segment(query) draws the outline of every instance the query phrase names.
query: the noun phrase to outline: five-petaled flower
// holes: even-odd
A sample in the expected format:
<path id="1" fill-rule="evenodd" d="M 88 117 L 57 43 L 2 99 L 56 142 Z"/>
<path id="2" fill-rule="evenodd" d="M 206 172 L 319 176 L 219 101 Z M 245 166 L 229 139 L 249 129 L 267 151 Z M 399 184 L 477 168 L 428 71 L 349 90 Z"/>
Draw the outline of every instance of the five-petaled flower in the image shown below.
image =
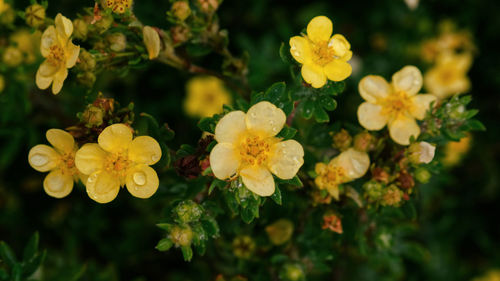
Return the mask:
<path id="1" fill-rule="evenodd" d="M 422 86 L 422 76 L 420 71 L 414 66 L 406 66 L 392 76 L 392 82 L 390 85 L 382 76 L 369 75 L 363 78 L 359 84 L 359 92 L 362 98 L 366 101 L 359 106 L 357 113 L 360 124 L 365 128 L 369 130 L 379 130 L 388 125 L 390 136 L 397 143 L 403 145 L 409 145 L 411 136 L 418 137 L 420 133 L 420 128 L 415 119 L 422 120 L 431 103 L 436 100 L 436 96 L 429 94 L 417 94 Z"/>
<path id="2" fill-rule="evenodd" d="M 333 28 L 331 20 L 324 16 L 317 16 L 310 21 L 307 27 L 307 35 L 291 37 L 289 44 L 291 45 L 290 51 L 295 60 L 302 64 L 301 73 L 304 80 L 315 88 L 321 88 L 327 83 L 327 79 L 334 81 L 340 81 L 344 80 L 352 74 L 352 67 L 347 61 L 351 59 L 352 55 L 349 43 L 343 35 L 337 34 L 331 36 Z"/>
<path id="3" fill-rule="evenodd" d="M 46 138 L 53 147 L 47 145 L 41 144 L 34 146 L 30 151 L 28 155 L 28 163 L 36 170 L 42 172 L 50 172 L 45 178 L 43 185 L 45 192 L 49 195 L 56 198 L 62 198 L 66 196 L 72 191 L 74 183 L 80 179 L 84 182 L 87 178 L 80 173 L 75 166 L 75 154 L 77 150 L 77 146 L 72 135 L 65 131 L 58 129 L 51 129 L 46 132 Z"/>
<path id="4" fill-rule="evenodd" d="M 161 157 L 161 148 L 156 140 L 148 136 L 140 136 L 133 139 L 133 133 L 131 128 L 123 124 L 114 124 L 105 128 L 98 137 L 98 143 L 87 143 L 78 150 L 75 157 L 75 162 L 76 166 L 80 172 L 89 176 L 85 184 L 87 192 L 90 198 L 100 203 L 107 203 L 113 200 L 117 195 L 121 186 L 125 185 L 130 193 L 134 196 L 140 198 L 149 198 L 155 193 L 159 185 L 159 180 L 156 171 L 149 166 L 159 161 Z"/>
<path id="5" fill-rule="evenodd" d="M 47 89 L 52 83 L 52 91 L 54 95 L 59 93 L 68 74 L 68 69 L 74 66 L 78 58 L 80 47 L 73 44 L 70 38 L 73 31 L 73 24 L 69 19 L 59 14 L 55 17 L 55 26 L 53 25 L 49 26 L 42 34 L 41 44 L 40 48 L 42 56 L 46 59 L 40 66 L 36 74 L 36 85 L 41 89 Z"/>
<path id="6" fill-rule="evenodd" d="M 317 175 L 315 179 L 315 184 L 319 189 L 328 191 L 329 194 L 337 200 L 339 200 L 339 185 L 352 181 L 363 176 L 367 171 L 370 164 L 370 160 L 367 153 L 358 151 L 352 148 L 349 148 L 331 160 L 328 164 L 322 163 L 317 163 L 315 167 L 315 171 Z"/>
<path id="7" fill-rule="evenodd" d="M 263 101 L 252 106 L 246 114 L 241 111 L 234 111 L 227 114 L 217 123 L 215 130 L 215 138 L 218 143 L 210 153 L 210 161 L 212 170 L 215 176 L 220 179 L 234 178 L 239 175 L 247 188 L 258 195 L 263 196 L 271 196 L 275 190 L 275 184 L 272 174 L 281 179 L 290 179 L 294 177 L 303 163 L 304 152 L 302 146 L 295 140 L 282 141 L 276 136 L 282 129 L 287 118 L 283 111 L 267 101 Z"/>
<path id="8" fill-rule="evenodd" d="M 202 77 L 196 77 L 191 79 L 187 84 L 187 97 L 185 103 L 185 110 L 190 116 L 199 117 L 209 117 L 222 112 L 224 103 L 227 105 L 231 103 L 231 97 L 228 91 L 225 89 L 222 81 L 216 77 L 212 76 L 206 76 Z"/>

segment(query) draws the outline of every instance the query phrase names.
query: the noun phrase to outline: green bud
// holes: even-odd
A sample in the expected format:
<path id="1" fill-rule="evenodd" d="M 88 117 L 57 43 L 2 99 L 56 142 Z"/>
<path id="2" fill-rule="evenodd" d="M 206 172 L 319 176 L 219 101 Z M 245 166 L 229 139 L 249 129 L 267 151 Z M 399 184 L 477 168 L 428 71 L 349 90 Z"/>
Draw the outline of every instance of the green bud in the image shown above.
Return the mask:
<path id="1" fill-rule="evenodd" d="M 113 51 L 116 52 L 120 52 L 126 49 L 126 37 L 124 34 L 120 33 L 114 33 L 109 35 L 106 38 L 109 44 L 109 48 Z"/>
<path id="2" fill-rule="evenodd" d="M 93 54 L 83 49 L 82 49 L 79 55 L 79 58 L 80 62 L 78 65 L 78 67 L 84 71 L 93 71 L 96 65 L 96 62 L 94 57 Z"/>
<path id="3" fill-rule="evenodd" d="M 75 19 L 73 22 L 74 29 L 73 36 L 78 39 L 84 40 L 87 38 L 88 30 L 88 25 L 86 21 L 82 19 Z"/>
<path id="4" fill-rule="evenodd" d="M 103 33 L 110 28 L 114 20 L 112 15 L 104 14 L 100 20 L 96 22 L 94 26 L 96 27 L 98 32 L 101 33 Z"/>
<path id="5" fill-rule="evenodd" d="M 99 126 L 103 124 L 104 111 L 102 108 L 91 105 L 89 105 L 83 113 L 81 118 L 85 125 L 90 128 Z"/>
<path id="6" fill-rule="evenodd" d="M 193 234 L 192 229 L 187 225 L 183 225 L 185 226 L 174 226 L 171 230 L 169 236 L 169 237 L 176 246 L 190 246 L 193 238 Z"/>
<path id="7" fill-rule="evenodd" d="M 175 207 L 174 212 L 177 216 L 181 222 L 186 223 L 198 221 L 201 217 L 203 213 L 203 208 L 192 200 L 187 200 L 180 203 Z"/>
<path id="8" fill-rule="evenodd" d="M 11 67 L 15 67 L 22 63 L 23 58 L 23 54 L 22 53 L 18 48 L 11 46 L 10 46 L 6 48 L 2 58 L 4 63 Z"/>
<path id="9" fill-rule="evenodd" d="M 280 271 L 279 275 L 281 280 L 292 281 L 302 281 L 306 280 L 305 274 L 303 269 L 301 265 L 294 263 L 293 264 L 289 263 L 284 265 Z"/>
<path id="10" fill-rule="evenodd" d="M 421 167 L 422 168 L 418 168 L 415 172 L 415 178 L 421 183 L 425 183 L 429 182 L 429 181 L 431 177 L 431 173 L 426 169 Z"/>
<path id="11" fill-rule="evenodd" d="M 93 86 L 96 80 L 96 77 L 94 73 L 90 72 L 85 72 L 77 75 L 77 78 L 78 82 L 90 88 L 91 87 Z"/>
<path id="12" fill-rule="evenodd" d="M 38 4 L 34 4 L 29 6 L 28 6 L 25 11 L 25 15 L 26 23 L 30 26 L 36 28 L 43 24 L 45 22 L 46 12 L 45 8 L 42 5 Z"/>
<path id="13" fill-rule="evenodd" d="M 348 131 L 344 130 L 346 129 L 341 129 L 341 131 L 333 135 L 333 140 L 334 146 L 342 151 L 347 149 L 351 146 L 352 140 L 352 138 Z"/>
<path id="14" fill-rule="evenodd" d="M 364 196 L 367 200 L 371 202 L 375 202 L 379 200 L 383 194 L 383 184 L 379 182 L 375 181 L 369 181 L 363 184 Z"/>

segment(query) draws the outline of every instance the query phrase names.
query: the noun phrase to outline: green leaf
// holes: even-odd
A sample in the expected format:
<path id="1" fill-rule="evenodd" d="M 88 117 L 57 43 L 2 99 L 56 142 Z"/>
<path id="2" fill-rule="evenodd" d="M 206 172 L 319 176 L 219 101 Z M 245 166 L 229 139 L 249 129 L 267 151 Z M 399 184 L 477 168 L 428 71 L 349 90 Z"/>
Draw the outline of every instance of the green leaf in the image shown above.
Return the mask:
<path id="1" fill-rule="evenodd" d="M 337 106 L 337 101 L 332 98 L 324 95 L 319 98 L 319 102 L 320 102 L 322 107 L 329 111 L 334 111 Z"/>
<path id="2" fill-rule="evenodd" d="M 197 44 L 189 44 L 186 49 L 189 55 L 195 57 L 201 57 L 206 55 L 210 53 L 212 49 L 211 47 L 207 45 Z"/>
<path id="3" fill-rule="evenodd" d="M 215 238 L 219 236 L 219 234 L 220 230 L 217 222 L 214 218 L 210 217 L 202 220 L 201 219 L 201 224 L 204 229 L 208 235 L 209 236 L 213 238 Z"/>
<path id="4" fill-rule="evenodd" d="M 212 117 L 204 117 L 199 121 L 197 125 L 200 129 L 200 130 L 214 134 L 216 124 L 217 123 L 215 119 Z"/>
<path id="5" fill-rule="evenodd" d="M 191 260 L 193 256 L 193 252 L 191 246 L 182 246 L 181 249 L 183 256 L 185 261 L 189 261 Z"/>
<path id="6" fill-rule="evenodd" d="M 173 225 L 168 223 L 158 223 L 160 224 L 156 224 L 156 226 L 166 231 L 170 231 L 170 229 L 171 229 Z"/>
<path id="7" fill-rule="evenodd" d="M 38 232 L 35 232 L 31 237 L 27 245 L 25 246 L 23 256 L 23 262 L 27 262 L 30 258 L 31 260 L 37 252 L 38 250 L 39 240 L 39 236 Z"/>
<path id="8" fill-rule="evenodd" d="M 486 127 L 479 120 L 473 119 L 471 120 L 467 120 L 466 125 L 468 129 L 472 131 L 472 130 L 477 131 L 485 131 L 486 129 Z"/>
<path id="9" fill-rule="evenodd" d="M 282 197 L 281 192 L 279 188 L 277 183 L 275 183 L 275 191 L 271 196 L 271 198 L 276 204 L 281 205 L 282 205 Z"/>
<path id="10" fill-rule="evenodd" d="M 160 240 L 156 246 L 155 248 L 160 251 L 166 251 L 170 249 L 173 245 L 173 242 L 168 238 L 163 238 L 165 239 Z"/>
<path id="11" fill-rule="evenodd" d="M 23 271 L 23 275 L 24 277 L 28 277 L 32 275 L 41 265 L 45 259 L 47 251 L 46 253 L 45 249 L 41 254 L 37 254 L 31 259 L 24 263 Z"/>
<path id="12" fill-rule="evenodd" d="M 14 266 L 17 262 L 14 252 L 11 249 L 4 241 L 0 241 L 0 257 L 6 262 L 9 267 L 13 268 Z"/>
<path id="13" fill-rule="evenodd" d="M 285 125 L 278 135 L 276 136 L 285 140 L 293 138 L 297 132 L 298 131 L 294 128 L 290 127 L 286 125 Z"/>
<path id="14" fill-rule="evenodd" d="M 234 192 L 227 190 L 226 189 L 223 193 L 226 203 L 231 212 L 235 215 L 239 213 L 239 204 L 236 199 L 234 195 Z"/>
<path id="15" fill-rule="evenodd" d="M 309 99 L 306 100 L 302 102 L 300 109 L 301 109 L 301 115 L 306 119 L 310 119 L 314 113 L 315 105 L 313 101 Z"/>
<path id="16" fill-rule="evenodd" d="M 277 82 L 279 83 L 275 83 L 270 87 L 268 88 L 265 94 L 265 97 L 271 102 L 275 104 L 279 101 L 282 100 L 287 99 L 286 92 L 286 86 L 284 82 Z"/>
<path id="17" fill-rule="evenodd" d="M 283 42 L 282 42 L 279 49 L 279 54 L 282 61 L 287 64 L 291 64 L 295 61 L 290 52 L 288 44 L 286 44 Z"/>
<path id="18" fill-rule="evenodd" d="M 417 212 L 415 206 L 412 201 L 407 201 L 402 207 L 403 213 L 411 220 L 415 220 L 417 217 Z"/>
<path id="19" fill-rule="evenodd" d="M 315 108 L 314 109 L 314 116 L 316 121 L 320 123 L 329 122 L 329 120 L 330 120 L 327 112 L 322 108 L 320 104 L 316 104 Z"/>
<path id="20" fill-rule="evenodd" d="M 11 281 L 21 281 L 22 272 L 22 268 L 21 264 L 15 264 L 12 270 L 11 275 Z"/>

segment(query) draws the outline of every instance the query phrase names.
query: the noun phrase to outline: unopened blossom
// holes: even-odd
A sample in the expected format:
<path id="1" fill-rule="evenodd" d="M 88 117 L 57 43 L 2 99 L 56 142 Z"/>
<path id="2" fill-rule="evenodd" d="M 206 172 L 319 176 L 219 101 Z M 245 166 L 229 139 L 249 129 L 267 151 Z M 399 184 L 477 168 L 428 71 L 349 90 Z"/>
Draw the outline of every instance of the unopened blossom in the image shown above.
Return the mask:
<path id="1" fill-rule="evenodd" d="M 418 94 L 422 86 L 423 80 L 421 73 L 415 66 L 406 66 L 392 76 L 392 82 L 390 85 L 382 76 L 369 75 L 363 78 L 360 82 L 358 87 L 360 95 L 365 101 L 358 108 L 357 114 L 360 124 L 365 128 L 369 130 L 380 130 L 387 125 L 392 139 L 397 143 L 403 145 L 409 145 L 411 136 L 417 138 L 420 133 L 420 128 L 415 119 L 422 120 L 425 116 L 426 111 L 430 109 L 430 104 L 437 98 L 430 94 Z"/>
<path id="2" fill-rule="evenodd" d="M 440 99 L 444 99 L 456 94 L 466 93 L 470 88 L 470 81 L 467 75 L 467 73 L 472 63 L 472 55 L 468 53 L 459 54 L 447 53 L 443 53 L 438 57 L 436 65 L 426 72 L 424 78 L 425 86 L 428 91 Z"/>
<path id="3" fill-rule="evenodd" d="M 46 14 L 45 7 L 39 4 L 33 4 L 29 6 L 28 6 L 25 11 L 25 15 L 26 23 L 30 26 L 36 28 L 43 24 L 45 21 Z"/>
<path id="4" fill-rule="evenodd" d="M 247 113 L 240 111 L 234 111 L 227 114 L 217 123 L 215 130 L 215 138 L 218 143 L 212 150 L 210 154 L 210 164 L 215 177 L 224 180 L 241 176 L 243 182 L 248 189 L 260 196 L 271 196 L 275 190 L 275 185 L 273 174 L 281 179 L 292 179 L 296 174 L 303 163 L 304 152 L 302 147 L 296 140 L 289 140 L 283 141 L 276 136 L 284 126 L 286 119 L 285 113 L 279 108 L 267 101 L 263 101 L 252 106 Z"/>
<path id="5" fill-rule="evenodd" d="M 307 33 L 302 36 L 295 36 L 290 39 L 290 52 L 297 62 L 302 63 L 301 73 L 304 81 L 310 84 L 315 88 L 322 88 L 327 82 L 327 80 L 338 81 L 344 80 L 352 74 L 352 66 L 348 62 L 352 56 L 349 43 L 343 35 L 339 34 L 332 35 L 333 27 L 331 20 L 324 16 L 317 16 L 311 20 L 307 26 Z"/>
<path id="6" fill-rule="evenodd" d="M 188 115 L 195 117 L 208 117 L 222 112 L 224 104 L 229 105 L 231 104 L 231 98 L 230 94 L 226 89 L 222 81 L 216 77 L 212 76 L 204 76 L 202 77 L 196 77 L 189 80 L 186 87 L 187 91 L 187 97 L 184 104 L 185 109 Z"/>
<path id="7" fill-rule="evenodd" d="M 143 31 L 143 41 L 145 45 L 148 52 L 149 58 L 151 60 L 157 57 L 158 57 L 159 53 L 161 49 L 161 43 L 159 35 L 155 28 L 148 26 L 144 26 Z"/>

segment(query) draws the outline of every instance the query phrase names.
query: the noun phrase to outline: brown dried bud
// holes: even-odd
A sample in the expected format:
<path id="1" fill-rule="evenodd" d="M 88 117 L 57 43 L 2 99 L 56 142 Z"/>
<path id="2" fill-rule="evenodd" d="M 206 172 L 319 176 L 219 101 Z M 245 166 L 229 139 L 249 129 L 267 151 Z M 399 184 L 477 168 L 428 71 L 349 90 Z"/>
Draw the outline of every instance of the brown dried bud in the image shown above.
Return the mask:
<path id="1" fill-rule="evenodd" d="M 372 178 L 377 181 L 385 183 L 388 183 L 389 181 L 389 174 L 387 171 L 380 167 L 375 167 L 372 171 Z"/>
<path id="2" fill-rule="evenodd" d="M 174 44 L 180 44 L 186 42 L 190 37 L 190 30 L 188 27 L 180 26 L 176 26 L 172 28 L 171 27 L 170 33 L 171 31 L 171 36 Z"/>
<path id="3" fill-rule="evenodd" d="M 354 143 L 353 145 L 355 149 L 359 151 L 366 152 L 373 150 L 375 147 L 375 139 L 373 135 L 366 131 L 363 132 L 358 134 L 354 137 Z"/>
<path id="4" fill-rule="evenodd" d="M 399 185 L 402 189 L 410 189 L 414 187 L 415 183 L 413 178 L 409 173 L 405 171 L 401 171 L 398 175 L 398 179 Z"/>

